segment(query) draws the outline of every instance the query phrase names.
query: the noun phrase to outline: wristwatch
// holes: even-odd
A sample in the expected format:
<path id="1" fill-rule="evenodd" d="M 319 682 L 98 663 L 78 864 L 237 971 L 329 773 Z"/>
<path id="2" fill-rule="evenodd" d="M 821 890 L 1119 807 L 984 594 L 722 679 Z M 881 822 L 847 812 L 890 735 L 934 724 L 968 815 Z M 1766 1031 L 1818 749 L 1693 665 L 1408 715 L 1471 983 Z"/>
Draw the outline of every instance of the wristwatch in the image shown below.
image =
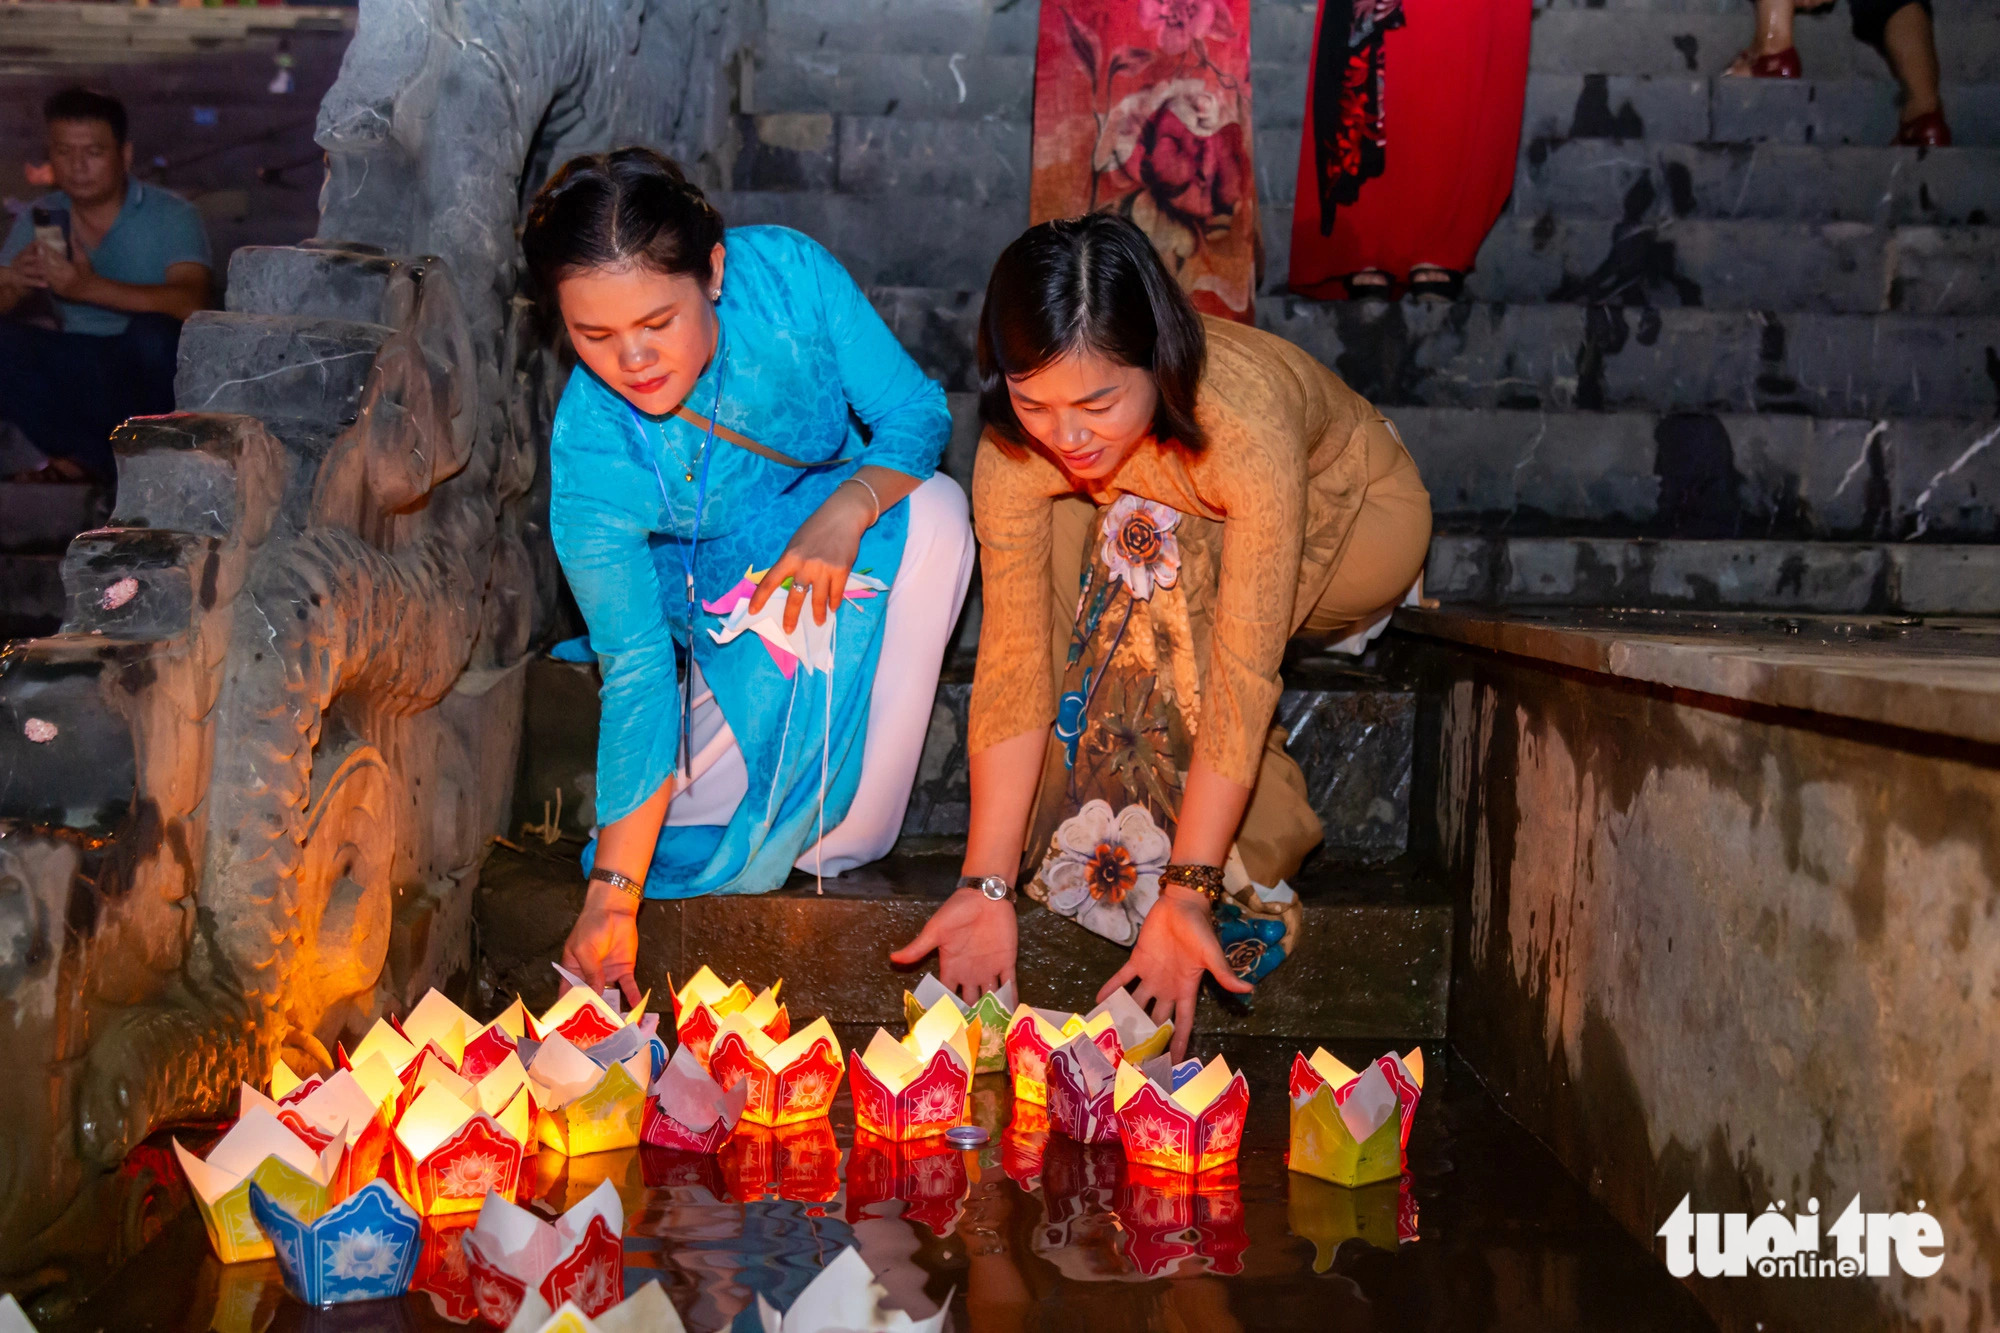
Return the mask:
<path id="1" fill-rule="evenodd" d="M 980 876 L 963 875 L 958 879 L 956 887 L 960 889 L 977 888 L 986 899 L 993 901 L 1016 901 L 1016 892 L 1004 877 L 996 875 Z"/>

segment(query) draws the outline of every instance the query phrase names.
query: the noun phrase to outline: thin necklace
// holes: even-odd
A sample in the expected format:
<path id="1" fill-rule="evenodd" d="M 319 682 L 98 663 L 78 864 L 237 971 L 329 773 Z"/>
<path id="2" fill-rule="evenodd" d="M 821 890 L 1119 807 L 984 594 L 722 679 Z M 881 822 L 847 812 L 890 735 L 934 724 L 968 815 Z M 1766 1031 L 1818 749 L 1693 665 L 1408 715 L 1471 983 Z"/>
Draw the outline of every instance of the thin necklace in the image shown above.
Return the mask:
<path id="1" fill-rule="evenodd" d="M 691 535 L 685 542 L 675 541 L 675 548 L 685 575 L 685 598 L 684 643 L 686 662 L 679 672 L 680 698 L 680 722 L 676 765 L 678 773 L 684 780 L 691 766 L 691 732 L 693 697 L 694 638 L 699 607 L 696 573 L 698 564 L 700 532 L 705 515 L 711 448 L 719 417 L 724 379 L 723 335 L 719 320 L 714 358 L 716 383 L 708 426 L 699 451 L 700 475 Z M 656 460 L 652 464 L 669 516 L 674 511 L 671 499 Z M 643 439 L 648 418 L 628 401 L 627 406 L 639 423 Z M 655 422 L 655 436 L 663 447 L 670 449 L 664 427 Z M 695 481 L 694 466 L 686 468 L 687 481 Z"/>

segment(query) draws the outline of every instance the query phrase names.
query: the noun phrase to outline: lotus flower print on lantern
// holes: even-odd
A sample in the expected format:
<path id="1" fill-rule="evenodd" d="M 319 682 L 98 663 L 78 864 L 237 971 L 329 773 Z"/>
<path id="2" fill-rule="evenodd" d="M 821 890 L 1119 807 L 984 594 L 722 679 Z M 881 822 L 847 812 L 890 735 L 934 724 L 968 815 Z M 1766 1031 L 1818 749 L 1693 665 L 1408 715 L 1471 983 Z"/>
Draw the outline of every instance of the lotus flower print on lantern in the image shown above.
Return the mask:
<path id="1" fill-rule="evenodd" d="M 980 1040 L 975 1073 L 1000 1072 L 1006 1068 L 1005 1035 L 1011 1016 L 1018 1006 L 1017 990 L 1013 982 L 1006 983 L 997 991 L 985 992 L 976 1003 L 969 1005 L 960 1000 L 933 975 L 927 973 L 913 990 L 904 992 L 905 1022 L 911 1027 L 942 998 L 948 998 L 968 1021 L 977 1020 Z"/>
<path id="2" fill-rule="evenodd" d="M 642 1143 L 691 1153 L 715 1153 L 726 1142 L 742 1117 L 749 1093 L 748 1080 L 740 1081 L 726 1092 L 717 1084 L 689 1045 L 680 1046 L 648 1093 L 641 1132 Z"/>
<path id="3" fill-rule="evenodd" d="M 1059 826 L 1051 841 L 1050 852 L 1037 873 L 1050 909 L 1119 944 L 1129 946 L 1135 941 L 1140 926 L 1159 896 L 1159 875 L 1168 863 L 1172 842 L 1144 806 L 1133 803 L 1114 815 L 1109 803 L 1095 798 Z"/>
<path id="4" fill-rule="evenodd" d="M 1080 1033 L 1052 1051 L 1047 1064 L 1047 1104 L 1049 1117 L 1056 1130 L 1081 1143 L 1110 1143 L 1119 1141 L 1119 1122 L 1114 1100 L 1118 1057 L 1108 1054 L 1093 1038 Z"/>
<path id="5" fill-rule="evenodd" d="M 755 994 L 741 979 L 726 986 L 706 964 L 679 990 L 672 993 L 677 1038 L 682 1046 L 692 1048 L 695 1057 L 706 1067 L 714 1038 L 723 1018 L 738 1012 L 775 1042 L 782 1042 L 791 1034 L 788 1009 L 779 999 L 782 980 Z"/>
<path id="6" fill-rule="evenodd" d="M 623 1295 L 623 1207 L 617 1190 L 608 1179 L 551 1225 L 497 1193 L 486 1198 L 474 1226 L 462 1240 L 480 1317 L 504 1329 L 520 1318 L 535 1327 L 566 1301 L 593 1318 L 617 1306 Z"/>
<path id="7" fill-rule="evenodd" d="M 1424 1081 L 1421 1048 L 1413 1048 L 1406 1057 L 1387 1053 L 1358 1074 L 1321 1048 L 1310 1057 L 1296 1055 L 1290 1075 L 1290 1169 L 1348 1187 L 1390 1180 L 1404 1173 L 1404 1151 Z"/>
<path id="8" fill-rule="evenodd" d="M 1132 494 L 1121 496 L 1110 508 L 1101 522 L 1102 556 L 1111 576 L 1124 585 L 1136 600 L 1150 600 L 1156 587 L 1169 589 L 1177 583 L 1181 555 L 1175 531 L 1181 515 L 1170 506 Z"/>
<path id="9" fill-rule="evenodd" d="M 392 1136 L 392 1160 L 398 1190 L 424 1215 L 477 1210 L 491 1190 L 511 1195 L 518 1184 L 525 1140 L 532 1139 L 530 1095 L 526 1087 L 519 1089 L 502 1115 L 514 1128 L 480 1108 L 477 1096 L 438 1078 L 418 1092 L 398 1118 Z"/>
<path id="10" fill-rule="evenodd" d="M 259 1224 L 271 1238 L 285 1286 L 301 1303 L 316 1306 L 399 1297 L 409 1289 L 418 1261 L 422 1223 L 416 1213 L 385 1181 L 375 1180 L 314 1220 L 304 1220 L 253 1183 L 249 1201 Z"/>
<path id="11" fill-rule="evenodd" d="M 1068 1014 L 1023 1006 L 1016 1009 L 1007 1029 L 1005 1044 L 1016 1100 L 1038 1105 L 1046 1104 L 1047 1059 L 1055 1048 L 1080 1035 L 1091 1038 L 1114 1062 L 1121 1058 L 1140 1064 L 1166 1050 L 1174 1033 L 1172 1021 L 1155 1024 L 1129 993 L 1121 989 L 1086 1015 Z"/>
<path id="12" fill-rule="evenodd" d="M 969 1025 L 954 998 L 942 995 L 900 1041 L 879 1027 L 869 1045 L 849 1066 L 856 1126 L 862 1131 L 894 1141 L 935 1136 L 964 1121 L 979 1040 L 977 1019 Z"/>
<path id="13" fill-rule="evenodd" d="M 196 1157 L 174 1138 L 173 1151 L 191 1187 L 214 1252 L 226 1264 L 271 1257 L 272 1245 L 253 1214 L 249 1193 L 254 1184 L 302 1219 L 317 1218 L 333 1200 L 333 1187 L 347 1143 L 343 1136 L 315 1148 L 267 1111 L 253 1107 L 241 1116 L 204 1159 Z"/>
<path id="14" fill-rule="evenodd" d="M 727 1091 L 746 1079 L 751 1084 L 742 1118 L 749 1123 L 773 1127 L 824 1116 L 831 1107 L 845 1066 L 838 1040 L 826 1019 L 822 1017 L 780 1043 L 752 1024 L 744 1012 L 725 1016 L 711 1050 L 709 1069 L 716 1082 Z"/>
<path id="15" fill-rule="evenodd" d="M 1249 1098 L 1247 1081 L 1219 1056 L 1197 1072 L 1190 1071 L 1191 1060 L 1168 1071 L 1163 1060 L 1148 1062 L 1144 1071 L 1128 1063 L 1119 1064 L 1113 1093 L 1121 1139 L 1128 1162 L 1174 1171 L 1198 1173 L 1235 1160 L 1239 1150 Z"/>

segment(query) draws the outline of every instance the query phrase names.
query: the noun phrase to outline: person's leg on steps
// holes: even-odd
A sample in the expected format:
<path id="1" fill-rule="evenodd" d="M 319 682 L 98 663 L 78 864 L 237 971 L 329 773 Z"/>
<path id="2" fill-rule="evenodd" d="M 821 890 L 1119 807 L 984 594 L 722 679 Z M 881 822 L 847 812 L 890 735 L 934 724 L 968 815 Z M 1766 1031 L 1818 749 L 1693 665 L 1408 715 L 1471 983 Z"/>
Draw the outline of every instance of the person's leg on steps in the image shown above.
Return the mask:
<path id="1" fill-rule="evenodd" d="M 1355 526 L 1326 589 L 1302 626 L 1302 633 L 1339 638 L 1379 617 L 1403 601 L 1415 582 L 1427 555 L 1431 530 L 1431 502 L 1413 461 L 1390 425 L 1380 421 L 1367 428 L 1364 436 L 1368 453 L 1369 482 Z"/>
<path id="2" fill-rule="evenodd" d="M 1915 0 L 1895 5 L 1892 0 L 1865 0 L 1855 8 L 1855 35 L 1879 49 L 1897 79 L 1902 93 L 1898 142 L 1931 146 L 1949 146 L 1950 140 L 1940 99 L 1940 71 L 1930 6 Z"/>
<path id="3" fill-rule="evenodd" d="M 794 864 L 801 870 L 835 874 L 886 856 L 899 834 L 923 750 L 942 662 L 966 594 L 976 550 L 964 492 L 953 479 L 938 473 L 909 495 L 909 527 L 903 557 L 887 595 L 883 639 L 871 691 L 862 767 L 856 792 L 845 819 L 827 832 L 822 844 L 807 849 Z"/>

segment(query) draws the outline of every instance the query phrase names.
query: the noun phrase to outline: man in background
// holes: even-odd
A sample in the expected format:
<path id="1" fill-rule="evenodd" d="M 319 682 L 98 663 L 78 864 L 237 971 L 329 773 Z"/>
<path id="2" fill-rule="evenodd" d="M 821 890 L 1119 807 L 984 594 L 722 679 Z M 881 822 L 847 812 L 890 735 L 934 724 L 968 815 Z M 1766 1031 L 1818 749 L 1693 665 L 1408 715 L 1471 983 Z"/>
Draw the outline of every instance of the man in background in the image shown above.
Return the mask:
<path id="1" fill-rule="evenodd" d="M 117 99 L 79 87 L 54 94 L 44 105 L 49 159 L 56 189 L 19 215 L 0 250 L 0 350 L 0 418 L 18 428 L 47 462 L 20 480 L 110 480 L 114 471 L 109 432 L 126 417 L 172 411 L 174 370 L 182 320 L 208 305 L 211 287 L 211 252 L 197 209 L 178 197 L 132 178 L 126 110 Z"/>

